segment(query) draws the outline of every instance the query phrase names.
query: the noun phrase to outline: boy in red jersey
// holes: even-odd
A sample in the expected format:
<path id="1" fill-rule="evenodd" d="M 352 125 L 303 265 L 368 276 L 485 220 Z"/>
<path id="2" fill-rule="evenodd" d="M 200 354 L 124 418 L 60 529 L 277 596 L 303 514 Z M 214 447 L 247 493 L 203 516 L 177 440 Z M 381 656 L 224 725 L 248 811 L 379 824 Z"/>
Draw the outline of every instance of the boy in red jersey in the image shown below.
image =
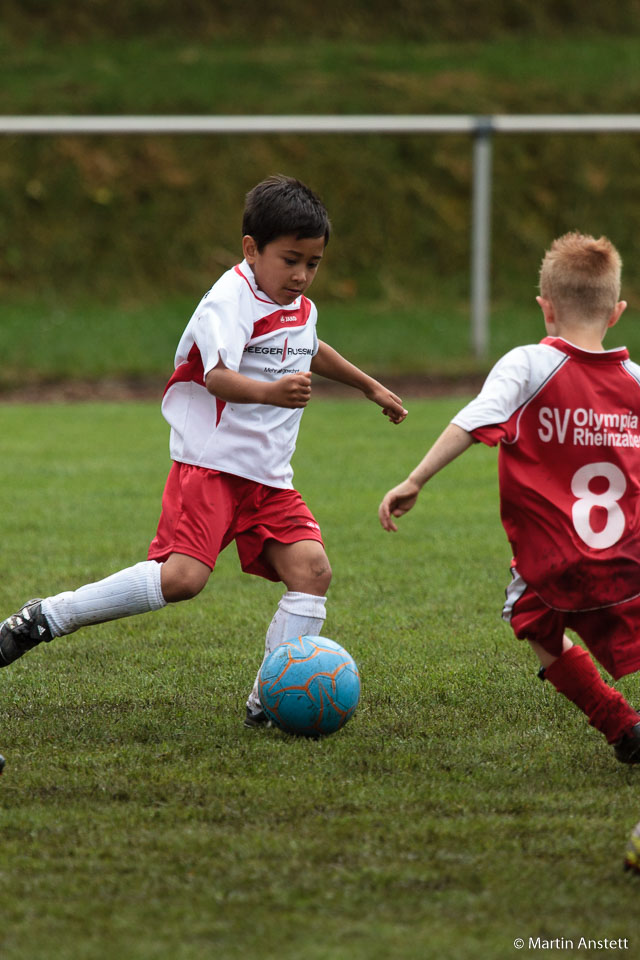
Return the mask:
<path id="1" fill-rule="evenodd" d="M 513 552 L 512 578 L 503 612 L 518 638 L 527 639 L 541 662 L 540 675 L 585 712 L 591 724 L 604 734 L 622 763 L 640 763 L 640 716 L 614 688 L 604 683 L 587 650 L 571 642 L 564 629 L 573 629 L 614 680 L 640 669 L 640 367 L 630 360 L 626 349 L 603 350 L 602 342 L 608 329 L 617 323 L 627 304 L 620 300 L 621 257 L 609 240 L 571 233 L 555 240 L 541 263 L 539 302 L 548 334 L 539 344 L 514 348 L 495 365 L 478 396 L 456 415 L 409 478 L 385 494 L 378 512 L 383 528 L 396 531 L 394 520 L 413 508 L 423 484 L 475 442 L 499 446 L 500 515 Z"/>
<path id="2" fill-rule="evenodd" d="M 266 635 L 265 654 L 290 637 L 321 634 L 331 573 L 317 521 L 292 484 L 291 460 L 304 407 L 310 399 L 312 373 L 350 385 L 379 406 L 392 423 L 400 423 L 406 415 L 400 399 L 316 337 L 316 306 L 304 296 L 318 269 L 331 231 L 327 211 L 317 196 L 298 180 L 277 175 L 258 184 L 247 196 L 243 219 L 243 262 L 226 272 L 202 299 L 182 335 L 175 358 L 175 369 L 164 394 L 163 413 L 171 427 L 170 451 L 173 463 L 164 491 L 161 518 L 146 560 L 96 583 L 28 603 L 0 624 L 0 667 L 11 663 L 39 643 L 74 632 L 80 627 L 158 609 L 169 603 L 192 598 L 204 588 L 221 550 L 235 539 L 242 570 L 287 585 Z M 254 726 L 266 723 L 255 684 L 247 702 L 245 724 Z"/>

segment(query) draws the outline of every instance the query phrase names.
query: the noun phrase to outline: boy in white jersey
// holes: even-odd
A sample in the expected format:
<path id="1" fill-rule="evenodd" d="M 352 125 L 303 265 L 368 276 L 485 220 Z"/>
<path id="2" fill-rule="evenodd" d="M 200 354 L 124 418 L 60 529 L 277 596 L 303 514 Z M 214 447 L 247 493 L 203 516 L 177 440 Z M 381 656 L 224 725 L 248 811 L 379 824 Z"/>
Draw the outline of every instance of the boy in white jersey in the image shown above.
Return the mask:
<path id="1" fill-rule="evenodd" d="M 146 560 L 96 583 L 40 600 L 30 601 L 0 625 L 0 667 L 12 662 L 38 643 L 73 632 L 80 627 L 161 608 L 166 604 L 195 597 L 205 586 L 221 550 L 235 539 L 242 570 L 285 584 L 287 588 L 266 634 L 265 654 L 292 636 L 321 633 L 331 572 L 317 522 L 292 483 L 291 459 L 303 410 L 310 398 L 312 372 L 354 387 L 379 406 L 392 423 L 400 423 L 407 414 L 400 399 L 316 337 L 316 307 L 304 295 L 315 276 L 329 238 L 330 225 L 326 209 L 316 195 L 296 179 L 276 176 L 259 183 L 247 196 L 243 219 L 243 262 L 223 275 L 199 303 L 179 343 L 173 374 L 164 393 L 163 413 L 170 424 L 172 467 L 164 490 L 161 519 Z M 265 723 L 255 684 L 247 702 L 245 723 L 251 727 Z"/>
<path id="2" fill-rule="evenodd" d="M 540 343 L 514 349 L 495 365 L 478 397 L 459 412 L 409 477 L 385 495 L 378 511 L 383 528 L 396 531 L 394 520 L 412 508 L 423 485 L 474 442 L 498 445 L 501 516 L 513 553 L 512 577 L 503 613 L 517 637 L 527 639 L 541 662 L 540 675 L 585 712 L 591 724 L 604 734 L 622 763 L 640 763 L 640 717 L 616 689 L 604 683 L 587 650 L 571 642 L 564 629 L 572 628 L 615 680 L 640 668 L 640 367 L 630 361 L 626 348 L 604 351 L 602 342 L 608 329 L 618 321 L 627 304 L 619 300 L 621 267 L 620 255 L 609 241 L 573 233 L 556 239 L 542 261 L 539 302 L 548 334 Z"/>

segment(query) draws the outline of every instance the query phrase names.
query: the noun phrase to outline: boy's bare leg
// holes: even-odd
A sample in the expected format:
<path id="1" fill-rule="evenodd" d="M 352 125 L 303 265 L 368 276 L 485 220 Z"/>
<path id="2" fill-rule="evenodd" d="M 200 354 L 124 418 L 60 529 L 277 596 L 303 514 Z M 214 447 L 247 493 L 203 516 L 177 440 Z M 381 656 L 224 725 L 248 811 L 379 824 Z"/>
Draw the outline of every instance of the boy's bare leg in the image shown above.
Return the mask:
<path id="1" fill-rule="evenodd" d="M 161 577 L 161 585 L 163 596 L 167 603 L 178 602 L 195 597 L 205 586 L 211 573 L 210 567 L 195 558 L 183 554 L 173 553 L 162 566 Z"/>
<path id="2" fill-rule="evenodd" d="M 533 641 L 529 641 L 530 646 L 536 654 L 542 666 L 545 670 L 553 664 L 558 658 L 547 652 L 540 644 Z M 568 651 L 574 644 L 567 635 L 564 635 L 563 640 L 563 647 L 561 655 Z"/>
<path id="3" fill-rule="evenodd" d="M 263 550 L 266 559 L 276 571 L 289 590 L 324 597 L 330 585 L 332 573 L 328 558 L 321 543 L 315 540 L 304 540 L 289 544 L 281 543 L 270 539 Z"/>
<path id="4" fill-rule="evenodd" d="M 608 742 L 614 746 L 617 758 L 622 762 L 640 763 L 640 715 L 627 702 L 620 692 L 607 684 L 602 678 L 588 652 L 575 644 L 565 635 L 563 639 L 563 651 L 559 657 L 552 656 L 539 644 L 529 641 L 532 648 L 537 655 L 544 669 L 543 678 L 549 680 L 557 690 L 580 708 L 587 716 L 591 725 L 604 734 Z"/>
<path id="5" fill-rule="evenodd" d="M 267 632 L 265 642 L 265 657 L 284 641 L 302 635 L 319 635 L 325 620 L 325 594 L 331 579 L 331 569 L 323 547 L 319 542 L 310 540 L 285 545 L 271 540 L 265 548 L 265 556 L 287 587 L 287 591 L 281 599 Z M 265 720 L 258 694 L 258 676 L 247 702 L 247 716 L 245 722 L 248 726 L 258 725 Z"/>

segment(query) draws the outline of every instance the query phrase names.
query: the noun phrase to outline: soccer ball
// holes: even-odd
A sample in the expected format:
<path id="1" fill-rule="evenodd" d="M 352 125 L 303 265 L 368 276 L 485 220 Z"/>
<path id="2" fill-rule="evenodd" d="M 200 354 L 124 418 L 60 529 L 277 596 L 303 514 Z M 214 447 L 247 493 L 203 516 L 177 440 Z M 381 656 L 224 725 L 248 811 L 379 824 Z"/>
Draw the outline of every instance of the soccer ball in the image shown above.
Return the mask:
<path id="1" fill-rule="evenodd" d="M 356 710 L 360 695 L 360 678 L 356 664 L 348 652 L 336 642 L 320 636 L 302 636 L 283 642 L 266 657 L 259 674 L 259 694 L 263 709 L 276 726 L 289 733 L 312 737 L 331 734 L 343 727 Z"/>
<path id="2" fill-rule="evenodd" d="M 624 865 L 626 870 L 636 873 L 640 873 L 640 822 L 634 828 L 630 836 L 626 847 Z"/>

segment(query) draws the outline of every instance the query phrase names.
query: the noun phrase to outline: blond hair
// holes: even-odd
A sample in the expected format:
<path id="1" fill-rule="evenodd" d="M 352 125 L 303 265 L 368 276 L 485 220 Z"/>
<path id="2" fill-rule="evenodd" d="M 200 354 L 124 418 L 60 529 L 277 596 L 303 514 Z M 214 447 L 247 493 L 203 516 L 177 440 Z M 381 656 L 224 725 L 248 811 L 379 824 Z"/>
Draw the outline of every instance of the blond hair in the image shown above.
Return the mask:
<path id="1" fill-rule="evenodd" d="M 540 270 L 540 295 L 551 302 L 559 315 L 570 315 L 576 319 L 592 320 L 608 318 L 619 300 L 620 292 L 622 261 L 617 249 L 606 237 L 602 236 L 598 239 L 572 231 L 556 239 L 544 256 Z"/>

